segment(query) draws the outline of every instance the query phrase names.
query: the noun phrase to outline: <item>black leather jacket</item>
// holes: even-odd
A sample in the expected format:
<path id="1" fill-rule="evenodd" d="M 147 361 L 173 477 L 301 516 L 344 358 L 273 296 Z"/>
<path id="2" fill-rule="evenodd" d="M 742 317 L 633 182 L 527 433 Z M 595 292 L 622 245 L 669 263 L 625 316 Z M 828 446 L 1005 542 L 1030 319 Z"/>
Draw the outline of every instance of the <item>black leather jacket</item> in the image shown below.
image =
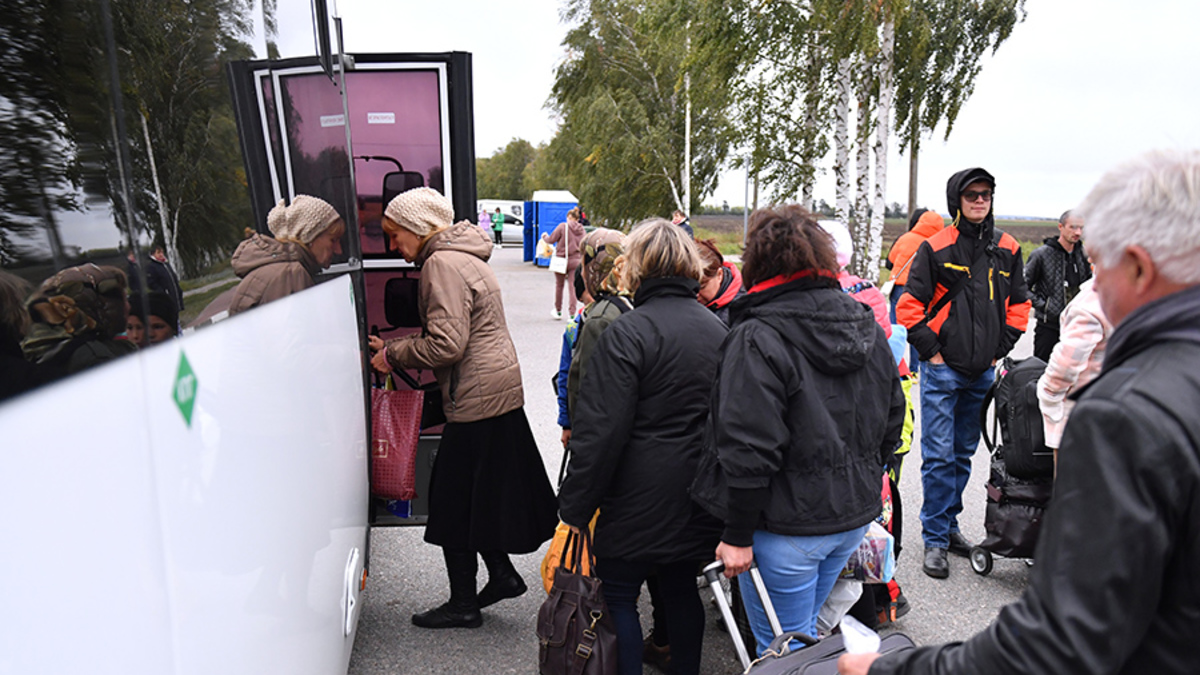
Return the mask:
<path id="1" fill-rule="evenodd" d="M 1050 320 L 1057 326 L 1059 316 L 1069 301 L 1078 293 L 1081 284 L 1091 278 L 1091 269 L 1082 243 L 1076 244 L 1071 252 L 1067 253 L 1056 236 L 1044 239 L 1044 244 L 1031 253 L 1024 270 L 1025 281 L 1028 287 L 1038 323 Z M 1068 265 L 1076 268 L 1078 284 L 1073 287 L 1066 287 Z"/>
<path id="2" fill-rule="evenodd" d="M 1029 588 L 1018 601 L 1004 608 L 995 622 L 971 640 L 881 657 L 870 669 L 871 675 L 923 673 L 1027 674 L 1037 673 L 1193 675 L 1200 672 L 1200 649 L 1197 644 L 1200 604 L 1200 448 L 1200 285 L 1136 309 L 1119 325 L 1110 340 L 1101 376 L 1081 392 L 1062 441 L 1054 500 L 1043 526 Z"/>

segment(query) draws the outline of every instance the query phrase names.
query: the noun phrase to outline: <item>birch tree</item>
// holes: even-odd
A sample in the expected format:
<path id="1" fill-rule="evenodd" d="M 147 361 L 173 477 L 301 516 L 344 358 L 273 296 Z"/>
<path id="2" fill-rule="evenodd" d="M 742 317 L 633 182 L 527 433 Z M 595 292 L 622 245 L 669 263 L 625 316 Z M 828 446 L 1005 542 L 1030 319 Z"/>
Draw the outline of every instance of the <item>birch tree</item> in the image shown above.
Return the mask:
<path id="1" fill-rule="evenodd" d="M 901 146 L 909 156 L 910 164 L 908 209 L 911 215 L 917 205 L 917 162 L 921 138 L 932 133 L 941 124 L 946 124 L 943 138 L 948 139 L 958 115 L 974 90 L 974 83 L 982 67 L 980 59 L 987 52 L 995 53 L 1025 16 L 1024 0 L 911 0 L 909 10 L 896 24 L 897 83 L 895 113 L 895 126 Z"/>
<path id="2" fill-rule="evenodd" d="M 688 0 L 569 0 L 564 17 L 574 25 L 564 41 L 569 57 L 558 67 L 550 104 L 561 119 L 560 132 L 549 148 L 557 163 L 568 167 L 565 186 L 573 190 L 601 222 L 625 224 L 652 215 L 663 215 L 675 208 L 688 212 L 713 190 L 726 153 L 728 78 L 718 69 L 699 69 L 689 57 L 687 25 L 694 9 Z"/>

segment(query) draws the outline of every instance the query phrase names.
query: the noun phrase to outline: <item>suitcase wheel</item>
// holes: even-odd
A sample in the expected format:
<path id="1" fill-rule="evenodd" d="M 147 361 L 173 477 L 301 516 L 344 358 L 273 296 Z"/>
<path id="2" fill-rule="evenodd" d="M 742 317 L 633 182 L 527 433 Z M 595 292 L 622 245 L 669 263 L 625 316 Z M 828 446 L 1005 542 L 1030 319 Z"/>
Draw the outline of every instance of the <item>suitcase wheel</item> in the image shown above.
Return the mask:
<path id="1" fill-rule="evenodd" d="M 970 563 L 973 571 L 982 576 L 988 575 L 991 571 L 993 567 L 993 558 L 991 552 L 978 546 L 976 546 L 971 549 L 969 556 Z"/>

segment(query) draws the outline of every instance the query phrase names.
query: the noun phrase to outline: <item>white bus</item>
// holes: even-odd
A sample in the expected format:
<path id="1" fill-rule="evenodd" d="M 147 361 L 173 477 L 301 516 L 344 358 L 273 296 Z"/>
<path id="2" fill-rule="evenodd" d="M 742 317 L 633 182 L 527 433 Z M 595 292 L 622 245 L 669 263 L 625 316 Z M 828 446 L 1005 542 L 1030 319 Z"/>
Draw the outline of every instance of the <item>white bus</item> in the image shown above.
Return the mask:
<path id="1" fill-rule="evenodd" d="M 209 117 L 205 153 L 226 143 L 244 162 L 207 176 L 206 198 L 217 201 L 249 191 L 252 223 L 221 223 L 221 227 L 265 229 L 266 213 L 278 200 L 311 193 L 333 204 L 347 223 L 344 253 L 311 289 L 0 401 L 0 524 L 5 550 L 0 567 L 0 673 L 345 673 L 353 646 L 361 594 L 369 579 L 369 528 L 424 523 L 423 494 L 439 429 L 424 429 L 418 459 L 418 498 L 408 503 L 375 498 L 370 490 L 368 333 L 388 337 L 418 330 L 415 302 L 419 272 L 389 249 L 378 225 L 382 207 L 395 194 L 416 185 L 430 185 L 452 198 L 458 219 L 475 215 L 470 54 L 341 55 L 321 16 L 316 24 L 321 54 L 304 59 L 232 62 L 205 95 L 228 97 Z M 0 92 L 11 104 L 46 116 L 45 139 L 4 136 L 0 150 L 43 162 L 25 191 L 45 199 L 23 201 L 19 190 L 0 191 L 0 258 L 6 270 L 36 284 L 56 271 L 87 261 L 124 265 L 115 241 L 136 248 L 176 196 L 178 162 L 162 153 L 169 142 L 189 140 L 170 121 L 124 55 L 144 53 L 103 28 L 111 11 L 130 34 L 133 19 L 105 2 L 67 2 L 72 34 L 29 40 L 28 49 L 100 47 L 75 53 L 74 71 L 41 82 L 58 93 L 39 101 L 12 100 L 37 87 Z M 236 138 L 220 127 L 220 117 L 237 122 Z M 174 247 L 195 234 L 176 229 Z M 57 152 L 30 153 L 35 140 Z M 421 384 L 433 381 L 431 373 L 411 373 Z M 180 228 L 195 227 L 183 212 Z"/>

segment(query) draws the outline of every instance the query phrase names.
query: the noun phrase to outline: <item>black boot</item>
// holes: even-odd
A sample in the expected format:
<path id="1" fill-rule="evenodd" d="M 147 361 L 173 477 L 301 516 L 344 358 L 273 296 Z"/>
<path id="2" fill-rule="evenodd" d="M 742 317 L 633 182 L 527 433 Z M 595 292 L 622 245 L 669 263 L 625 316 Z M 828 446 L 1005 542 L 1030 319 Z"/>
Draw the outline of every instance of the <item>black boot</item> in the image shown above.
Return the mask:
<path id="1" fill-rule="evenodd" d="M 476 593 L 477 555 L 474 551 L 443 548 L 443 552 L 450 584 L 450 597 L 449 601 L 435 608 L 412 616 L 412 623 L 418 627 L 435 629 L 460 627 L 467 628 L 476 628 L 482 625 L 482 617 L 479 610 L 479 601 Z"/>
<path id="2" fill-rule="evenodd" d="M 515 569 L 508 555 L 502 552 L 482 552 L 481 555 L 488 570 L 489 578 L 487 583 L 478 595 L 478 604 L 480 608 L 486 607 L 505 599 L 518 597 L 526 592 L 527 586 Z"/>

